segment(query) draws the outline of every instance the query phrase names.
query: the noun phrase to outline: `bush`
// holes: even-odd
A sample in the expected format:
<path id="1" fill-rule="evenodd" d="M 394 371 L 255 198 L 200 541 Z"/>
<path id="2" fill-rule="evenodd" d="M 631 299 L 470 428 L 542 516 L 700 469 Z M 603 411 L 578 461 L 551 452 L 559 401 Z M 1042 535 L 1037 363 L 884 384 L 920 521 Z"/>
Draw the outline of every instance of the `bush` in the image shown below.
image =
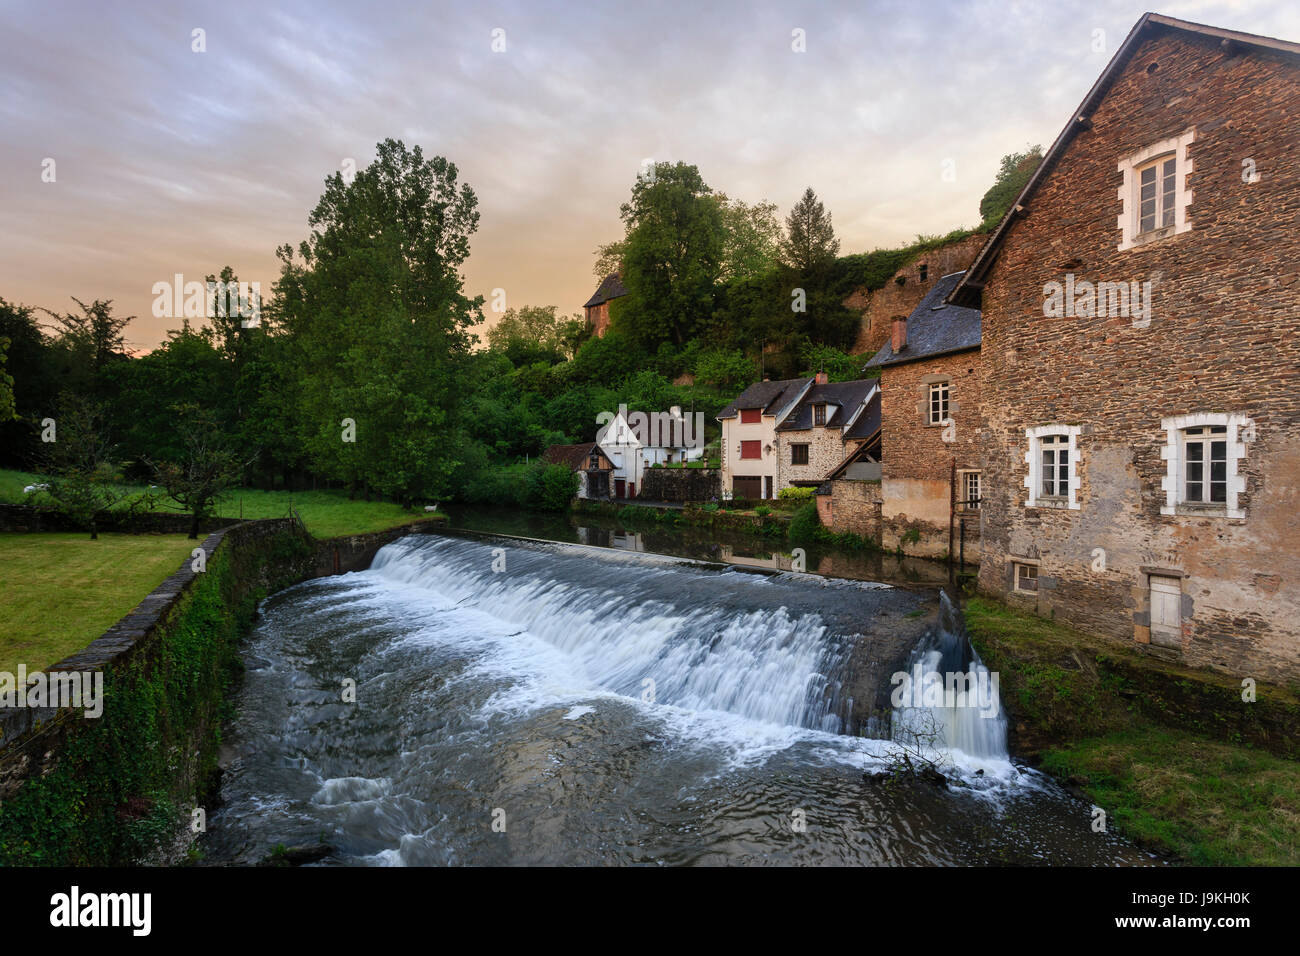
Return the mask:
<path id="1" fill-rule="evenodd" d="M 754 510 L 756 514 L 762 517 L 769 515 L 772 511 L 771 507 L 765 504 L 757 506 Z"/>
<path id="2" fill-rule="evenodd" d="M 805 501 L 812 500 L 815 493 L 815 489 L 808 487 L 791 486 L 791 487 L 782 488 L 778 493 L 778 498 L 784 500 L 800 500 Z"/>
<path id="3" fill-rule="evenodd" d="M 789 536 L 792 541 L 809 541 L 814 539 L 821 526 L 816 503 L 808 502 L 798 508 L 791 519 L 789 526 Z"/>

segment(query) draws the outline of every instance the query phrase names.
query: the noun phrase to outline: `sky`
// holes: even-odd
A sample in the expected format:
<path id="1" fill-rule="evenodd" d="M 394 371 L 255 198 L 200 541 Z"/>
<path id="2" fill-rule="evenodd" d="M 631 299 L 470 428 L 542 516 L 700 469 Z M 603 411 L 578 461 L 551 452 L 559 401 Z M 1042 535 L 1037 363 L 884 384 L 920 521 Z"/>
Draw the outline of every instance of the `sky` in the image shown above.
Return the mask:
<path id="1" fill-rule="evenodd" d="M 180 275 L 195 282 L 227 265 L 268 293 L 279 271 L 274 249 L 303 240 L 326 177 L 352 163 L 364 167 L 387 136 L 449 159 L 478 196 L 481 219 L 465 269 L 466 292 L 513 305 L 557 305 L 562 314 L 577 313 L 596 287 L 594 249 L 623 235 L 618 210 L 646 160 L 695 163 L 709 186 L 750 203 L 770 199 L 784 215 L 809 185 L 830 210 L 843 254 L 894 246 L 978 222 L 978 203 L 1005 153 L 1052 141 L 1142 12 L 1150 10 L 1202 23 L 1300 41 L 1300 5 L 1291 0 L 1044 0 L 709 2 L 309 2 L 162 3 L 158 0 L 0 1 L 0 298 L 64 312 L 80 300 L 112 299 L 119 314 L 135 315 L 126 339 L 137 352 L 154 347 L 180 319 L 153 316 L 154 285 Z"/>

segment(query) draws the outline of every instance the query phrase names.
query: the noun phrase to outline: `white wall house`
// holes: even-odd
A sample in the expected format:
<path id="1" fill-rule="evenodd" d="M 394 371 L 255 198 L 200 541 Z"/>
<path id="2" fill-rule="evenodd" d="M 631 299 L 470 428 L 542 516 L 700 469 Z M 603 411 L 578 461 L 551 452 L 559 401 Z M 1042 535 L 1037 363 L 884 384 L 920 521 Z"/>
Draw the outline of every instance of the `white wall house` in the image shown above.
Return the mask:
<path id="1" fill-rule="evenodd" d="M 775 498 L 778 489 L 779 451 L 776 428 L 783 423 L 817 380 L 809 378 L 759 382 L 748 387 L 717 416 L 722 426 L 721 458 L 722 470 L 722 488 L 724 496 L 739 497 L 753 500 Z"/>
<path id="2" fill-rule="evenodd" d="M 693 422 L 676 405 L 667 412 L 649 413 L 628 410 L 621 405 L 619 411 L 597 432 L 597 443 L 611 463 L 611 495 L 616 498 L 635 498 L 641 491 L 645 469 L 655 464 L 668 464 L 697 460 L 704 455 L 703 421 Z"/>

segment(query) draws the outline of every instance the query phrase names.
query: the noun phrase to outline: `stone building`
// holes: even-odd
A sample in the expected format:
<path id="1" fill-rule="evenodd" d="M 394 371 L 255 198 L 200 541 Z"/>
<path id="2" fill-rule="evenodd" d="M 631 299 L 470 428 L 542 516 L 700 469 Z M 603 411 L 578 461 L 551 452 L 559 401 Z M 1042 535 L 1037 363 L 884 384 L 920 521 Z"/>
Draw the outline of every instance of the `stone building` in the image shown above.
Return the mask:
<path id="1" fill-rule="evenodd" d="M 775 498 L 779 465 L 776 430 L 816 382 L 812 377 L 785 380 L 765 381 L 750 385 L 734 401 L 719 412 L 717 418 L 722 427 L 721 456 L 723 494 L 753 500 Z"/>
<path id="2" fill-rule="evenodd" d="M 1097 634 L 1187 662 L 1247 677 L 1296 679 L 1300 671 L 1300 272 L 1300 45 L 1149 14 L 1142 17 L 1054 142 L 1041 165 L 952 294 L 951 303 L 982 309 L 983 396 L 988 437 L 982 446 L 982 589 Z M 891 384 L 885 379 L 885 468 L 891 469 Z M 974 375 L 974 365 L 959 359 L 949 373 Z"/>
<path id="3" fill-rule="evenodd" d="M 595 441 L 569 445 L 550 445 L 544 451 L 541 458 L 549 464 L 558 464 L 567 466 L 579 476 L 576 497 L 583 499 L 608 499 L 611 494 L 611 483 L 612 463 Z"/>
<path id="4" fill-rule="evenodd" d="M 945 302 L 965 273 L 957 273 L 939 278 L 910 315 L 894 318 L 891 338 L 866 366 L 881 369 L 881 544 L 888 549 L 902 548 L 906 553 L 930 557 L 963 552 L 968 562 L 978 561 L 979 509 L 983 492 L 979 441 L 984 424 L 982 411 L 981 322 L 979 310 Z"/>
<path id="5" fill-rule="evenodd" d="M 597 337 L 603 337 L 610 325 L 609 302 L 628 294 L 622 283 L 618 273 L 613 273 L 603 280 L 594 294 L 584 305 L 584 313 L 588 330 Z"/>
<path id="6" fill-rule="evenodd" d="M 788 416 L 776 426 L 777 490 L 793 486 L 817 487 L 871 436 L 879 432 L 879 386 L 875 379 L 830 383 L 824 373 L 820 373 Z"/>

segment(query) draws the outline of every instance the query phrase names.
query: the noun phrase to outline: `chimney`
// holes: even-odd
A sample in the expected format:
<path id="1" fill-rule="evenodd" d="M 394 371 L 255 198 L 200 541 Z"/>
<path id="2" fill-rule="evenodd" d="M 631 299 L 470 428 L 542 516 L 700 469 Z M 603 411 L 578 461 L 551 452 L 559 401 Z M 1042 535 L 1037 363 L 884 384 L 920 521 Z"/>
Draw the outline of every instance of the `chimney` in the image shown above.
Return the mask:
<path id="1" fill-rule="evenodd" d="M 907 338 L 907 320 L 906 316 L 894 316 L 892 322 L 892 330 L 891 345 L 894 353 L 898 353 L 905 349 Z"/>
<path id="2" fill-rule="evenodd" d="M 816 373 L 815 380 L 815 385 L 823 385 L 828 384 L 828 374 L 824 371 L 820 371 Z"/>

